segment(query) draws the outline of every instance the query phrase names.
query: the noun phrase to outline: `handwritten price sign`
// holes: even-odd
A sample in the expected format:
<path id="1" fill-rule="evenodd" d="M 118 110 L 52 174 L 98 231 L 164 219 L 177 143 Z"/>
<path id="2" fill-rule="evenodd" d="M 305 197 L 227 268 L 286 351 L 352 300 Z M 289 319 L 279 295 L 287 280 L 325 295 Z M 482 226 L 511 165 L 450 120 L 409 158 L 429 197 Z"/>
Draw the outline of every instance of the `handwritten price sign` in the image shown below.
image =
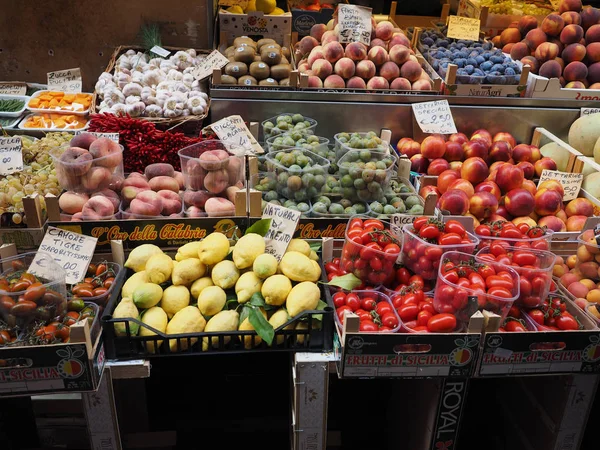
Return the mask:
<path id="1" fill-rule="evenodd" d="M 292 238 L 297 226 L 301 213 L 278 205 L 267 203 L 263 212 L 262 219 L 271 218 L 271 225 L 265 237 L 266 248 L 265 252 L 274 255 L 279 262 L 284 254 Z"/>
<path id="2" fill-rule="evenodd" d="M 258 143 L 246 125 L 243 119 L 238 115 L 230 116 L 210 125 L 210 127 L 218 136 L 220 140 L 243 147 L 245 154 L 265 153 L 263 149 Z"/>
<path id="3" fill-rule="evenodd" d="M 108 133 L 96 132 L 82 131 L 80 130 L 75 133 L 75 135 L 86 134 L 91 134 L 99 138 L 104 137 L 110 139 L 115 142 L 119 144 L 119 133 Z"/>
<path id="4" fill-rule="evenodd" d="M 577 198 L 579 191 L 580 191 L 584 175 L 582 174 L 567 173 L 563 172 L 544 169 L 540 177 L 538 184 L 538 187 L 543 181 L 552 180 L 556 180 L 560 182 L 563 187 L 564 191 L 563 201 L 568 201 Z"/>
<path id="5" fill-rule="evenodd" d="M 0 83 L 0 94 L 5 95 L 25 95 L 27 90 L 26 84 L 22 83 Z"/>
<path id="6" fill-rule="evenodd" d="M 450 38 L 477 41 L 479 40 L 480 28 L 480 21 L 478 18 L 474 18 L 455 16 L 449 16 L 447 36 Z"/>
<path id="7" fill-rule="evenodd" d="M 0 137 L 0 175 L 8 175 L 23 170 L 22 145 L 22 141 L 20 137 Z"/>
<path id="8" fill-rule="evenodd" d="M 441 100 L 432 102 L 412 103 L 413 112 L 416 120 L 423 133 L 431 134 L 435 133 L 444 134 L 450 134 L 457 133 L 457 131 L 449 105 L 447 100 Z"/>
<path id="9" fill-rule="evenodd" d="M 360 42 L 368 46 L 371 42 L 372 22 L 371 24 L 372 9 L 366 7 L 351 5 L 339 4 L 338 8 L 339 42 L 343 43 Z"/>
<path id="10" fill-rule="evenodd" d="M 202 80 L 213 74 L 213 69 L 219 69 L 223 67 L 229 63 L 229 60 L 217 50 L 215 50 L 201 61 L 191 72 L 195 79 Z"/>
<path id="11" fill-rule="evenodd" d="M 71 93 L 80 93 L 82 90 L 82 80 L 80 68 L 69 69 L 60 71 L 50 72 L 47 75 L 48 90 L 55 91 L 59 91 Z"/>

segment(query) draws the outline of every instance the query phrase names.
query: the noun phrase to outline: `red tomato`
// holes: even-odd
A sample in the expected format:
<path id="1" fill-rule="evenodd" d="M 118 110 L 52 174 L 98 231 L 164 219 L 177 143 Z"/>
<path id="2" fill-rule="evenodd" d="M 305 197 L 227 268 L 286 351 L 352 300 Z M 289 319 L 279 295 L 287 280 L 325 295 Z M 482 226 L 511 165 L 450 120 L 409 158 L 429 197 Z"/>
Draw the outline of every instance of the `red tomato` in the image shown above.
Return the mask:
<path id="1" fill-rule="evenodd" d="M 467 278 L 461 277 L 459 279 L 456 284 L 460 287 L 470 288 L 469 287 L 471 283 Z"/>
<path id="2" fill-rule="evenodd" d="M 392 312 L 388 312 L 381 317 L 381 321 L 383 325 L 392 329 L 397 327 L 399 325 L 399 321 L 395 314 Z"/>
<path id="3" fill-rule="evenodd" d="M 409 304 L 414 304 L 418 305 L 419 301 L 417 297 L 413 292 L 405 293 L 402 297 L 402 305 Z"/>
<path id="4" fill-rule="evenodd" d="M 415 232 L 418 233 L 423 226 L 428 222 L 429 218 L 427 217 L 418 217 L 420 218 L 416 218 L 413 222 L 413 227 Z"/>
<path id="5" fill-rule="evenodd" d="M 422 289 L 421 288 L 417 288 L 413 290 L 413 293 L 418 303 L 420 303 L 424 301 L 425 299 L 425 295 Z"/>
<path id="6" fill-rule="evenodd" d="M 370 311 L 375 310 L 377 306 L 377 304 L 376 300 L 372 297 L 365 297 L 361 299 L 361 306 L 363 310 Z"/>
<path id="7" fill-rule="evenodd" d="M 522 267 L 529 265 L 533 266 L 536 262 L 537 258 L 536 255 L 528 251 L 518 250 L 513 253 L 512 260 L 514 263 Z"/>
<path id="8" fill-rule="evenodd" d="M 359 228 L 364 228 L 363 221 L 361 218 L 357 217 L 354 217 L 350 222 L 348 226 L 348 229 Z"/>
<path id="9" fill-rule="evenodd" d="M 378 272 L 382 270 L 383 266 L 383 264 L 381 260 L 378 256 L 373 256 L 369 261 L 369 265 L 372 270 Z"/>
<path id="10" fill-rule="evenodd" d="M 424 287 L 424 282 L 423 278 L 419 275 L 412 275 L 409 280 L 409 285 L 412 285 L 421 289 L 425 288 Z"/>
<path id="11" fill-rule="evenodd" d="M 504 270 L 497 272 L 497 276 L 504 278 L 507 280 L 512 282 L 513 280 L 512 276 L 511 275 L 508 271 Z"/>
<path id="12" fill-rule="evenodd" d="M 463 225 L 459 222 L 455 220 L 450 220 L 445 223 L 445 232 L 450 233 L 454 233 L 458 234 L 461 238 L 465 236 L 466 232 L 466 231 Z"/>
<path id="13" fill-rule="evenodd" d="M 424 239 L 429 240 L 437 239 L 440 235 L 440 231 L 438 227 L 434 224 L 425 224 L 419 231 L 419 236 Z"/>
<path id="14" fill-rule="evenodd" d="M 556 318 L 556 326 L 561 330 L 579 330 L 579 325 L 576 319 L 571 316 L 567 316 L 564 312 Z"/>
<path id="15" fill-rule="evenodd" d="M 378 256 L 378 252 L 382 250 L 380 245 L 378 243 L 374 242 L 369 242 L 361 249 L 360 253 L 360 257 L 364 260 L 369 260 L 377 256 Z"/>
<path id="16" fill-rule="evenodd" d="M 382 316 L 388 312 L 391 312 L 393 308 L 392 307 L 387 301 L 382 301 L 376 304 L 376 311 L 379 316 Z"/>
<path id="17" fill-rule="evenodd" d="M 526 235 L 529 230 L 530 230 L 530 226 L 527 223 L 523 222 L 517 225 L 517 229 L 521 232 L 522 235 Z"/>
<path id="18" fill-rule="evenodd" d="M 373 318 L 371 314 L 369 312 L 362 309 L 359 309 L 355 311 L 355 313 L 359 318 L 361 321 L 366 320 L 373 320 Z"/>
<path id="19" fill-rule="evenodd" d="M 481 236 L 488 237 L 492 235 L 490 226 L 488 225 L 482 224 L 484 225 L 480 225 L 475 228 L 475 232 L 476 234 Z"/>
<path id="20" fill-rule="evenodd" d="M 352 308 L 346 305 L 343 306 L 337 309 L 336 314 L 337 314 L 340 321 L 343 325 L 344 320 L 344 316 L 346 311 L 353 312 Z"/>
<path id="21" fill-rule="evenodd" d="M 543 228 L 538 226 L 539 227 L 532 227 L 532 228 L 528 230 L 527 235 L 528 237 L 533 238 L 538 238 L 543 236 L 546 234 L 544 229 Z"/>
<path id="22" fill-rule="evenodd" d="M 451 314 L 438 314 L 431 317 L 427 324 L 427 328 L 432 332 L 449 332 L 453 331 L 456 327 L 456 317 Z"/>
<path id="23" fill-rule="evenodd" d="M 492 275 L 494 276 L 490 276 L 485 280 L 485 284 L 486 288 L 501 287 L 505 288 L 510 291 L 511 290 L 513 286 L 513 282 L 511 280 L 510 282 L 505 279 L 505 277 L 501 277 L 497 275 Z"/>
<path id="24" fill-rule="evenodd" d="M 379 332 L 383 333 L 386 332 L 392 332 L 392 329 L 388 327 L 384 326 L 380 326 L 379 328 Z"/>
<path id="25" fill-rule="evenodd" d="M 360 322 L 359 331 L 364 332 L 377 332 L 379 328 L 378 327 L 373 321 L 369 320 L 364 320 Z"/>
<path id="26" fill-rule="evenodd" d="M 442 246 L 451 245 L 456 245 L 461 244 L 462 240 L 461 236 L 456 233 L 446 233 L 442 235 L 441 235 L 439 239 L 438 240 L 439 245 L 444 245 Z"/>
<path id="27" fill-rule="evenodd" d="M 496 242 L 492 242 L 489 248 L 490 253 L 494 255 L 496 257 L 506 254 L 506 250 L 504 244 L 503 246 L 501 242 L 495 241 Z"/>
<path id="28" fill-rule="evenodd" d="M 428 326 L 416 326 L 411 328 L 414 332 L 423 333 L 428 333 L 430 330 L 426 327 Z"/>
<path id="29" fill-rule="evenodd" d="M 361 301 L 358 295 L 354 293 L 351 293 L 346 296 L 346 305 L 348 306 L 354 311 L 358 310 L 361 306 Z"/>
<path id="30" fill-rule="evenodd" d="M 530 281 L 528 279 L 524 277 L 520 277 L 519 281 L 520 289 L 520 298 L 523 298 L 531 295 L 532 289 Z"/>
<path id="31" fill-rule="evenodd" d="M 508 314 L 509 317 L 520 318 L 521 316 L 521 310 L 516 306 L 512 306 L 509 311 Z"/>
<path id="32" fill-rule="evenodd" d="M 420 326 L 426 326 L 429 320 L 434 314 L 429 311 L 423 310 L 418 313 L 417 318 L 417 325 Z"/>
<path id="33" fill-rule="evenodd" d="M 333 296 L 333 302 L 335 307 L 338 308 L 345 305 L 346 303 L 346 294 L 343 292 L 336 292 Z"/>
<path id="34" fill-rule="evenodd" d="M 376 219 L 368 219 L 363 222 L 363 227 L 366 228 L 373 228 L 379 230 L 384 230 L 384 225 L 380 220 Z"/>
<path id="35" fill-rule="evenodd" d="M 493 287 L 489 289 L 487 293 L 490 295 L 501 298 L 505 298 L 508 299 L 513 297 L 513 295 L 510 290 L 502 287 Z"/>
<path id="36" fill-rule="evenodd" d="M 419 303 L 419 308 L 420 312 L 422 312 L 426 311 L 431 313 L 432 315 L 435 314 L 435 309 L 432 303 L 430 302 L 423 302 Z"/>
<path id="37" fill-rule="evenodd" d="M 407 322 L 412 320 L 416 320 L 419 310 L 418 304 L 403 304 L 397 311 L 400 318 L 403 322 Z"/>
<path id="38" fill-rule="evenodd" d="M 505 331 L 510 332 L 522 332 L 527 331 L 526 327 L 520 322 L 516 320 L 509 320 L 505 325 Z"/>
<path id="39" fill-rule="evenodd" d="M 384 272 L 372 272 L 368 274 L 368 278 L 369 282 L 373 285 L 379 285 L 383 283 L 386 279 L 388 275 Z"/>
<path id="40" fill-rule="evenodd" d="M 531 248 L 537 250 L 548 250 L 549 248 L 548 242 L 545 240 L 539 239 L 531 242 Z"/>
<path id="41" fill-rule="evenodd" d="M 544 314 L 541 310 L 537 309 L 533 309 L 528 312 L 529 316 L 537 323 L 540 325 L 544 325 Z"/>
<path id="42" fill-rule="evenodd" d="M 396 271 L 396 279 L 398 283 L 408 285 L 409 283 L 410 277 L 410 273 L 407 268 L 402 267 Z"/>
<path id="43" fill-rule="evenodd" d="M 439 261 L 442 256 L 443 252 L 443 251 L 440 247 L 436 246 L 430 246 L 426 248 L 424 255 L 428 260 L 433 261 Z"/>
<path id="44" fill-rule="evenodd" d="M 486 280 L 479 274 L 475 272 L 474 272 L 468 275 L 469 282 L 470 280 L 471 285 L 475 285 L 479 286 L 483 289 L 487 288 L 486 287 Z"/>
<path id="45" fill-rule="evenodd" d="M 477 273 L 483 277 L 483 279 L 487 279 L 490 276 L 492 276 L 496 274 L 496 273 L 495 269 L 491 266 L 486 264 L 482 264 L 481 266 L 477 268 Z"/>
<path id="46" fill-rule="evenodd" d="M 390 243 L 385 246 L 383 250 L 385 254 L 385 258 L 388 260 L 395 261 L 400 253 L 400 247 L 395 243 Z"/>
<path id="47" fill-rule="evenodd" d="M 325 269 L 328 274 L 331 273 L 337 273 L 339 270 L 339 266 L 334 265 L 334 264 L 330 262 L 325 264 Z"/>
<path id="48" fill-rule="evenodd" d="M 350 228 L 347 232 L 347 238 L 350 240 L 354 239 L 352 238 L 360 237 L 362 242 L 362 238 L 363 228 L 357 227 L 353 228 Z"/>
<path id="49" fill-rule="evenodd" d="M 522 238 L 522 234 L 516 227 L 514 228 L 505 228 L 501 231 L 500 236 L 504 238 L 511 239 L 518 239 Z"/>

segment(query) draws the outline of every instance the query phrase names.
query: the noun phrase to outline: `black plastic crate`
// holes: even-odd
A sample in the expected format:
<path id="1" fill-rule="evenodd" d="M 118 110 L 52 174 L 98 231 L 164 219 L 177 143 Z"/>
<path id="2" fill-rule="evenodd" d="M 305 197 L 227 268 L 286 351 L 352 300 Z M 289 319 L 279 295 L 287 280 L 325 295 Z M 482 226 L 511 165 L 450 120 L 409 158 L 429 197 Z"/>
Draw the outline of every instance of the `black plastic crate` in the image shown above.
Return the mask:
<path id="1" fill-rule="evenodd" d="M 321 292 L 321 300 L 328 302 L 328 307 L 323 310 L 305 311 L 275 330 L 272 346 L 263 341 L 254 347 L 255 340 L 258 336 L 255 331 L 239 331 L 190 333 L 173 335 L 168 335 L 150 327 L 137 319 L 116 319 L 111 316 L 121 297 L 120 293 L 124 282 L 134 273 L 131 269 L 127 269 L 119 284 L 114 289 L 104 313 L 102 320 L 106 353 L 109 359 L 116 359 L 125 360 L 188 355 L 245 353 L 262 352 L 312 352 L 329 351 L 333 349 L 333 318 L 334 310 L 329 305 L 323 285 L 319 285 Z M 154 336 L 137 336 L 131 334 L 129 321 L 156 332 Z M 300 329 L 285 330 L 282 328 L 299 319 L 307 319 L 307 329 Z M 202 351 L 202 338 L 215 338 L 219 339 L 217 347 L 209 346 L 208 350 Z M 125 323 L 126 331 L 126 336 L 116 336 L 114 328 L 114 323 Z M 321 327 L 317 328 L 313 326 L 313 317 L 322 314 Z M 172 352 L 168 344 L 168 340 L 176 340 L 178 351 Z M 243 342 L 246 335 L 251 338 L 252 348 L 246 349 Z M 154 353 L 148 350 L 147 345 L 151 341 L 156 349 Z M 187 348 L 182 351 L 182 343 L 187 344 Z M 283 339 L 282 344 L 277 343 L 278 337 Z M 321 273 L 325 276 L 323 265 Z M 163 341 L 159 347 L 157 341 Z M 229 343 L 224 341 L 229 337 Z M 192 344 L 193 339 L 198 340 Z"/>

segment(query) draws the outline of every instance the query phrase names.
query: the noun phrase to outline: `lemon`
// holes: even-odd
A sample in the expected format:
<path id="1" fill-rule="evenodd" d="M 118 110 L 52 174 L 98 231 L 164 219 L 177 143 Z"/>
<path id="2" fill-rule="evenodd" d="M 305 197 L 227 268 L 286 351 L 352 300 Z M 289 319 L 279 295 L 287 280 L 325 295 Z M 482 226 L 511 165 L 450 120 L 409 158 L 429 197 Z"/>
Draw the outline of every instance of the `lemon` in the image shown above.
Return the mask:
<path id="1" fill-rule="evenodd" d="M 263 282 L 253 271 L 242 274 L 236 283 L 235 290 L 237 297 L 239 303 L 243 303 L 247 302 L 251 298 L 254 293 L 260 293 Z"/>
<path id="2" fill-rule="evenodd" d="M 286 303 L 286 307 L 290 316 L 294 317 L 304 311 L 313 310 L 317 307 L 321 295 L 319 287 L 315 283 L 306 281 L 298 284 L 292 288 L 287 297 Z"/>
<path id="3" fill-rule="evenodd" d="M 178 286 L 172 285 L 164 290 L 160 305 L 169 317 L 173 317 L 177 312 L 189 305 L 190 301 L 190 294 L 188 288 L 184 286 Z"/>
<path id="4" fill-rule="evenodd" d="M 278 7 L 276 7 L 276 8 L 268 14 L 273 15 L 282 15 L 286 12 L 284 10 Z"/>
<path id="5" fill-rule="evenodd" d="M 313 250 L 311 250 L 309 257 L 309 259 L 313 260 L 318 262 L 319 261 L 319 257 L 317 253 Z"/>
<path id="6" fill-rule="evenodd" d="M 262 338 L 257 335 L 255 336 L 249 335 L 247 336 L 243 336 L 244 347 L 247 349 L 251 349 L 253 346 L 257 346 L 262 342 Z M 255 331 L 254 326 L 250 323 L 249 318 L 246 318 L 239 326 L 238 330 L 243 331 Z M 263 316 L 266 319 L 267 316 L 265 310 L 262 308 L 260 308 L 260 311 Z M 254 343 L 252 342 L 254 338 Z"/>
<path id="7" fill-rule="evenodd" d="M 290 320 L 290 316 L 284 308 L 280 308 L 272 314 L 268 321 L 272 325 L 274 330 L 276 330 L 284 324 Z M 282 344 L 287 336 L 277 336 L 276 340 L 277 344 Z M 292 323 L 283 328 L 283 330 L 287 330 L 294 329 L 295 325 L 296 324 Z"/>
<path id="8" fill-rule="evenodd" d="M 124 296 L 115 309 L 112 316 L 114 319 L 131 318 L 138 318 L 139 312 L 132 299 Z M 127 336 L 126 327 L 126 322 L 119 322 L 114 324 L 114 328 L 116 336 Z M 129 327 L 131 335 L 137 335 L 139 327 L 139 325 L 129 321 Z"/>
<path id="9" fill-rule="evenodd" d="M 152 244 L 142 244 L 131 251 L 127 260 L 123 266 L 127 268 L 131 268 L 135 272 L 139 272 L 145 270 L 145 266 L 147 261 L 152 255 L 159 254 L 163 253 L 161 249 L 157 246 Z"/>
<path id="10" fill-rule="evenodd" d="M 254 273 L 261 279 L 265 279 L 273 275 L 277 272 L 278 262 L 274 256 L 270 254 L 265 253 L 258 256 L 254 261 L 252 268 Z"/>
<path id="11" fill-rule="evenodd" d="M 172 278 L 173 285 L 183 285 L 188 286 L 198 279 L 204 276 L 206 272 L 206 266 L 197 258 L 188 258 L 177 263 L 173 269 Z"/>
<path id="12" fill-rule="evenodd" d="M 240 275 L 239 271 L 236 266 L 233 262 L 228 260 L 224 260 L 214 266 L 211 273 L 211 277 L 214 284 L 224 289 L 228 289 L 234 286 L 238 279 Z"/>
<path id="13" fill-rule="evenodd" d="M 162 297 L 163 293 L 163 289 L 159 285 L 152 283 L 143 283 L 136 288 L 133 293 L 132 299 L 135 304 L 137 308 L 146 309 L 152 307 L 158 304 Z"/>
<path id="14" fill-rule="evenodd" d="M 155 306 L 145 311 L 141 318 L 142 322 L 164 333 L 166 329 L 168 321 L 168 317 L 166 313 L 162 308 Z M 162 344 L 162 340 L 158 340 L 155 345 L 155 341 L 145 341 L 146 348 L 152 353 L 155 353 L 157 347 L 158 347 Z M 140 327 L 139 336 L 153 336 L 157 334 L 148 328 L 144 327 Z"/>
<path id="15" fill-rule="evenodd" d="M 226 292 L 218 286 L 209 286 L 202 290 L 198 298 L 198 307 L 201 313 L 206 316 L 213 316 L 222 310 L 226 302 Z"/>
<path id="16" fill-rule="evenodd" d="M 215 332 L 234 331 L 238 329 L 239 321 L 239 314 L 234 310 L 225 310 L 218 313 L 211 318 L 206 325 L 204 332 Z M 202 343 L 202 350 L 205 351 L 209 348 L 209 338 L 203 338 Z M 217 347 L 219 343 L 219 337 L 212 337 L 211 339 L 210 346 Z M 223 338 L 224 345 L 228 344 L 231 338 L 227 336 Z"/>
<path id="17" fill-rule="evenodd" d="M 305 241 L 301 239 L 292 239 L 289 243 L 285 253 L 289 252 L 294 251 L 304 254 L 305 256 L 309 256 L 311 251 L 310 245 Z"/>
<path id="18" fill-rule="evenodd" d="M 243 14 L 244 12 L 244 11 L 240 6 L 236 5 L 232 6 L 227 9 L 227 12 L 235 14 Z"/>
<path id="19" fill-rule="evenodd" d="M 287 276 L 290 280 L 299 282 L 308 281 L 317 282 L 321 275 L 321 270 L 319 264 L 315 261 L 310 259 L 305 255 L 298 252 L 292 251 L 284 254 L 280 262 L 279 267 L 282 273 Z"/>
<path id="20" fill-rule="evenodd" d="M 193 306 L 187 306 L 176 313 L 169 322 L 166 329 L 166 334 L 198 333 L 203 331 L 206 325 L 206 321 L 197 308 Z M 171 339 L 169 342 L 170 351 L 174 352 L 179 350 L 177 339 Z M 188 339 L 180 339 L 180 350 L 187 350 L 188 346 Z M 197 342 L 198 338 L 190 338 L 190 346 Z"/>
<path id="21" fill-rule="evenodd" d="M 276 1 L 277 0 L 256 0 L 255 5 L 256 3 L 256 9 L 257 11 L 261 11 L 266 14 L 270 14 L 272 12 L 277 8 Z"/>
<path id="22" fill-rule="evenodd" d="M 128 297 L 126 298 L 131 298 L 135 289 L 140 285 L 149 281 L 147 275 L 145 271 L 141 271 L 134 274 L 129 278 L 125 282 L 122 289 L 121 294 L 122 298 Z"/>
<path id="23" fill-rule="evenodd" d="M 206 288 L 207 287 L 212 286 L 214 285 L 211 278 L 209 277 L 205 277 L 195 280 L 190 289 L 192 296 L 196 299 L 198 298 L 202 290 Z"/>
<path id="24" fill-rule="evenodd" d="M 245 9 L 245 13 L 253 12 L 256 11 L 256 0 L 249 0 L 249 1 Z"/>
<path id="25" fill-rule="evenodd" d="M 163 253 L 159 254 L 156 254 L 150 257 L 146 264 L 145 269 L 149 282 L 157 284 L 161 284 L 170 279 L 173 268 L 173 260 L 167 255 Z"/>
<path id="26" fill-rule="evenodd" d="M 192 258 L 198 258 L 198 252 L 201 245 L 201 241 L 191 242 L 186 244 L 179 248 L 175 256 L 175 261 L 181 261 L 185 259 Z"/>
<path id="27" fill-rule="evenodd" d="M 261 288 L 261 292 L 265 300 L 266 304 L 271 305 L 280 306 L 284 304 L 292 288 L 291 281 L 284 275 L 273 275 L 265 280 Z"/>
<path id="28" fill-rule="evenodd" d="M 233 260 L 237 268 L 244 269 L 252 266 L 255 260 L 259 255 L 264 254 L 266 245 L 264 239 L 261 235 L 254 233 L 249 233 L 238 240 L 233 249 Z"/>
<path id="29" fill-rule="evenodd" d="M 224 233 L 214 232 L 201 241 L 198 252 L 198 257 L 203 264 L 208 265 L 214 265 L 221 261 L 228 255 L 230 248 L 230 244 L 228 239 Z"/>

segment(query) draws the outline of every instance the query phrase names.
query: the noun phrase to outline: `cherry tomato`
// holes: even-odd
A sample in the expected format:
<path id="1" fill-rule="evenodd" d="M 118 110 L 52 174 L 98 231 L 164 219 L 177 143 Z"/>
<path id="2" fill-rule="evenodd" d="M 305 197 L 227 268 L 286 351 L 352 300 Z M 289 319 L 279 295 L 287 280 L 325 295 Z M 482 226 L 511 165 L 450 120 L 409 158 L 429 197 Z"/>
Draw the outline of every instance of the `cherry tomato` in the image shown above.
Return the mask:
<path id="1" fill-rule="evenodd" d="M 487 293 L 490 295 L 501 298 L 505 298 L 508 299 L 513 297 L 513 295 L 510 290 L 503 287 L 493 287 L 489 289 Z"/>
<path id="2" fill-rule="evenodd" d="M 339 266 L 334 265 L 333 263 L 329 262 L 330 263 L 326 263 L 324 267 L 327 273 L 337 273 L 339 270 Z"/>
<path id="3" fill-rule="evenodd" d="M 382 250 L 380 245 L 378 243 L 374 242 L 368 242 L 360 251 L 360 257 L 364 260 L 369 260 L 377 256 L 380 251 Z"/>
<path id="4" fill-rule="evenodd" d="M 503 228 L 500 234 L 501 237 L 509 239 L 518 239 L 522 238 L 522 234 L 516 227 L 514 228 L 510 228 L 506 227 L 508 228 Z"/>
<path id="5" fill-rule="evenodd" d="M 533 309 L 533 310 L 528 311 L 529 316 L 537 323 L 540 325 L 544 325 L 544 318 L 545 320 L 544 314 L 541 310 L 537 309 Z"/>
<path id="6" fill-rule="evenodd" d="M 365 297 L 361 299 L 361 306 L 363 310 L 370 311 L 375 310 L 377 305 L 377 301 L 372 297 Z"/>
<path id="7" fill-rule="evenodd" d="M 430 302 L 422 302 L 420 303 L 419 304 L 419 308 L 420 312 L 426 311 L 432 313 L 432 315 L 435 314 L 435 309 L 432 303 Z"/>
<path id="8" fill-rule="evenodd" d="M 523 332 L 527 331 L 526 327 L 519 321 L 517 320 L 508 320 L 504 327 L 507 332 Z"/>
<path id="9" fill-rule="evenodd" d="M 537 250 L 548 250 L 549 248 L 548 242 L 545 240 L 539 239 L 531 242 L 531 248 Z"/>
<path id="10" fill-rule="evenodd" d="M 429 320 L 434 314 L 429 311 L 423 310 L 418 313 L 417 318 L 417 326 L 426 326 Z"/>
<path id="11" fill-rule="evenodd" d="M 448 233 L 454 233 L 458 234 L 461 238 L 465 236 L 466 232 L 466 231 L 463 225 L 459 222 L 455 220 L 450 220 L 445 223 L 445 231 Z"/>
<path id="12" fill-rule="evenodd" d="M 432 332 L 449 332 L 453 331 L 456 327 L 456 317 L 452 314 L 443 313 L 432 316 L 429 320 L 427 324 L 427 328 Z"/>
<path id="13" fill-rule="evenodd" d="M 474 272 L 470 274 L 469 274 L 468 278 L 471 284 L 474 285 L 479 286 L 483 289 L 485 289 L 487 280 L 483 280 L 485 279 L 479 274 L 475 272 Z"/>
<path id="14" fill-rule="evenodd" d="M 561 330 L 579 330 L 579 325 L 576 319 L 571 316 L 568 316 L 563 313 L 556 318 L 556 326 Z"/>
<path id="15" fill-rule="evenodd" d="M 392 329 L 396 328 L 399 324 L 399 320 L 393 312 L 388 312 L 381 317 L 381 321 L 383 325 Z"/>
<path id="16" fill-rule="evenodd" d="M 63 324 L 58 324 L 60 325 L 56 325 L 56 330 L 54 334 L 55 334 L 56 338 L 63 340 L 68 339 L 70 336 L 70 328 L 67 326 Z"/>
<path id="17" fill-rule="evenodd" d="M 513 280 L 513 279 L 511 275 L 508 271 L 504 270 L 497 272 L 497 276 L 501 277 L 507 280 L 512 282 Z"/>
<path id="18" fill-rule="evenodd" d="M 344 320 L 344 316 L 346 311 L 353 312 L 352 308 L 350 306 L 344 305 L 337 309 L 336 314 L 337 314 L 340 321 L 343 325 Z"/>
<path id="19" fill-rule="evenodd" d="M 380 317 L 387 313 L 392 311 L 393 307 L 386 301 L 382 301 L 378 303 L 377 302 L 376 308 L 375 310 Z"/>
<path id="20" fill-rule="evenodd" d="M 336 292 L 333 296 L 333 302 L 335 307 L 338 308 L 345 305 L 346 303 L 346 294 L 343 292 Z"/>
<path id="21" fill-rule="evenodd" d="M 518 307 L 513 305 L 509 310 L 508 315 L 509 317 L 520 318 L 521 316 L 521 311 Z"/>
<path id="22" fill-rule="evenodd" d="M 412 275 L 409 280 L 409 285 L 412 285 L 421 289 L 425 288 L 424 287 L 424 282 L 423 278 L 419 275 Z"/>
<path id="23" fill-rule="evenodd" d="M 348 230 L 346 234 L 348 239 L 351 240 L 354 238 L 361 238 L 362 241 L 361 235 L 362 237 L 363 229 L 361 228 L 352 228 Z"/>
<path id="24" fill-rule="evenodd" d="M 346 296 L 346 305 L 348 306 L 354 311 L 358 310 L 361 306 L 361 301 L 358 295 L 354 293 L 351 293 Z"/>
<path id="25" fill-rule="evenodd" d="M 359 331 L 364 332 L 377 332 L 379 328 L 378 327 L 373 321 L 369 320 L 364 320 L 360 322 Z"/>
<path id="26" fill-rule="evenodd" d="M 419 231 L 419 236 L 424 239 L 429 240 L 437 239 L 440 235 L 440 231 L 438 227 L 434 224 L 425 224 Z"/>
<path id="27" fill-rule="evenodd" d="M 523 222 L 517 225 L 517 229 L 520 231 L 523 236 L 527 236 L 527 234 L 530 229 L 529 225 L 527 223 Z"/>
<path id="28" fill-rule="evenodd" d="M 490 276 L 492 276 L 496 274 L 496 273 L 495 269 L 491 266 L 486 264 L 482 264 L 481 266 L 477 268 L 477 273 L 483 277 L 483 279 L 487 279 Z"/>
<path id="29" fill-rule="evenodd" d="M 489 225 L 482 224 L 482 225 L 477 226 L 475 229 L 475 233 L 478 235 L 486 237 L 490 237 L 492 234 L 491 229 Z"/>
<path id="30" fill-rule="evenodd" d="M 106 264 L 100 263 L 102 264 L 98 264 L 95 274 L 96 278 L 107 271 L 107 267 Z"/>
<path id="31" fill-rule="evenodd" d="M 409 271 L 405 268 L 404 267 L 399 269 L 396 272 L 396 279 L 398 283 L 408 285 L 411 276 Z"/>
<path id="32" fill-rule="evenodd" d="M 359 317 L 360 321 L 367 320 L 373 320 L 373 318 L 369 312 L 362 309 L 359 309 L 354 312 L 358 317 Z"/>
<path id="33" fill-rule="evenodd" d="M 513 253 L 512 259 L 513 263 L 514 263 L 522 267 L 529 265 L 533 266 L 536 262 L 537 258 L 536 255 L 531 252 L 523 250 L 518 250 Z"/>
<path id="34" fill-rule="evenodd" d="M 364 228 L 363 221 L 361 218 L 357 217 L 354 217 L 350 222 L 348 227 L 349 229 L 358 228 Z"/>
<path id="35" fill-rule="evenodd" d="M 546 234 L 544 229 L 543 228 L 538 226 L 539 227 L 532 227 L 532 228 L 528 230 L 527 235 L 528 237 L 533 238 L 538 238 L 543 236 Z"/>
<path id="36" fill-rule="evenodd" d="M 462 240 L 461 236 L 455 233 L 446 233 L 442 235 L 441 235 L 438 241 L 439 245 L 445 246 L 448 245 L 456 245 L 461 244 Z"/>
<path id="37" fill-rule="evenodd" d="M 416 320 L 419 312 L 418 304 L 404 304 L 397 310 L 398 314 L 403 322 L 407 322 L 412 320 Z"/>
<path id="38" fill-rule="evenodd" d="M 416 233 L 417 232 L 418 233 L 424 225 L 428 223 L 429 218 L 425 217 L 418 217 L 420 218 L 416 218 L 413 222 L 413 227 Z"/>
<path id="39" fill-rule="evenodd" d="M 506 254 L 506 250 L 504 245 L 500 242 L 498 241 L 494 241 L 496 242 L 492 242 L 489 248 L 490 253 L 492 254 L 496 257 Z"/>
<path id="40" fill-rule="evenodd" d="M 488 277 L 485 279 L 485 285 L 487 288 L 500 287 L 506 288 L 509 292 L 513 287 L 513 283 L 512 281 L 508 281 L 503 277 L 501 277 L 497 275 L 493 275 Z"/>
<path id="41" fill-rule="evenodd" d="M 428 246 L 425 250 L 424 256 L 429 260 L 432 261 L 439 261 L 442 256 L 444 250 L 437 246 Z"/>
<path id="42" fill-rule="evenodd" d="M 385 258 L 388 260 L 395 261 L 400 253 L 400 247 L 395 243 L 390 243 L 385 246 L 383 250 L 385 254 Z"/>
<path id="43" fill-rule="evenodd" d="M 377 219 L 368 219 L 363 222 L 363 226 L 365 229 L 368 228 L 373 228 L 379 230 L 384 230 L 384 223 Z"/>

